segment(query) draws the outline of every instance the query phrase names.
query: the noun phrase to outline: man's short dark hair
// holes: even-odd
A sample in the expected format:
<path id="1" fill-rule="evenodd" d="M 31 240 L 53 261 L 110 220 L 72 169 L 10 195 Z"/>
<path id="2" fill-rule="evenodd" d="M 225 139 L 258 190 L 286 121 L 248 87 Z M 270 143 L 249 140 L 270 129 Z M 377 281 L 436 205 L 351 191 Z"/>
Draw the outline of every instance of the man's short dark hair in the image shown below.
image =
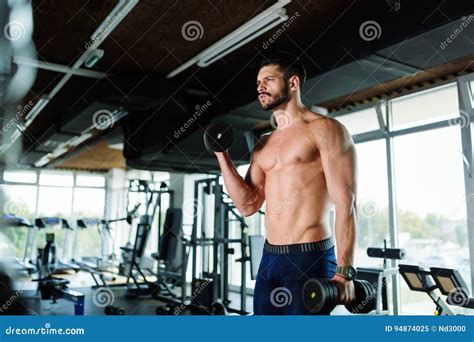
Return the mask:
<path id="1" fill-rule="evenodd" d="M 259 70 L 266 66 L 273 65 L 277 65 L 283 74 L 284 78 L 288 80 L 292 76 L 298 76 L 300 80 L 300 88 L 302 87 L 306 79 L 306 71 L 303 65 L 300 60 L 296 57 L 289 54 L 285 52 L 278 52 L 265 59 L 260 62 Z"/>

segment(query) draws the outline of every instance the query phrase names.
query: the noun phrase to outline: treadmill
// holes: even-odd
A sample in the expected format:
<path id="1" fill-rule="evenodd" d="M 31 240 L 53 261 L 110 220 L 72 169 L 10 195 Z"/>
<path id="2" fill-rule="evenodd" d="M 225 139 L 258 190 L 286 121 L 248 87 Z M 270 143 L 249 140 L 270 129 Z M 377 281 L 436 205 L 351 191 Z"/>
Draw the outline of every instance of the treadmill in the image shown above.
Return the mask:
<path id="1" fill-rule="evenodd" d="M 35 219 L 35 225 L 39 230 L 44 229 L 57 229 L 58 227 L 63 230 L 67 233 L 71 233 L 74 229 L 70 225 L 66 219 L 58 217 L 41 217 Z M 72 262 L 68 262 L 64 260 L 63 255 L 57 258 L 53 274 L 59 274 L 66 273 L 71 271 L 78 272 L 82 268 L 77 264 Z"/>

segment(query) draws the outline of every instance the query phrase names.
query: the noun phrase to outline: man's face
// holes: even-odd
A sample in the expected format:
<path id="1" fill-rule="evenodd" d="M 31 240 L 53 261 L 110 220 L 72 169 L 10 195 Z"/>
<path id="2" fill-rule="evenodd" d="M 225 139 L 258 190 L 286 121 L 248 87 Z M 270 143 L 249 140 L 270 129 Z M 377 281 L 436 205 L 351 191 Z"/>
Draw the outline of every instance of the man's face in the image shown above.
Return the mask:
<path id="1" fill-rule="evenodd" d="M 269 65 L 261 68 L 257 77 L 257 91 L 259 100 L 264 110 L 271 110 L 289 101 L 291 97 L 288 81 L 283 76 L 277 65 Z"/>

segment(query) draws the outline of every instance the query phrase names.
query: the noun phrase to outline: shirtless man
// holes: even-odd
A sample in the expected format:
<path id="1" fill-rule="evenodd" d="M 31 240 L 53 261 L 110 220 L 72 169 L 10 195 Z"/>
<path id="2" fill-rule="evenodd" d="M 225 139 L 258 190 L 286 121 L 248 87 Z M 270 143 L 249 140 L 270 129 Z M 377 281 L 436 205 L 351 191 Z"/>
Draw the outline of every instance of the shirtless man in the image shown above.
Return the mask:
<path id="1" fill-rule="evenodd" d="M 342 124 L 335 120 L 310 111 L 302 104 L 300 92 L 305 79 L 305 70 L 298 60 L 283 54 L 265 61 L 261 64 L 257 78 L 258 97 L 263 109 L 273 111 L 271 121 L 276 123 L 277 127 L 271 134 L 261 137 L 256 144 L 245 180 L 238 174 L 227 152 L 216 152 L 227 190 L 240 213 L 245 216 L 253 215 L 266 200 L 265 222 L 267 237 L 254 291 L 254 314 L 259 315 L 299 315 L 309 313 L 303 305 L 302 288 L 309 278 L 330 278 L 338 285 L 340 302 L 344 304 L 354 299 L 354 286 L 352 280 L 355 275 L 353 263 L 356 217 L 356 155 L 351 136 Z M 337 264 L 332 231 L 325 220 L 333 202 L 336 214 L 335 229 L 337 252 Z"/>

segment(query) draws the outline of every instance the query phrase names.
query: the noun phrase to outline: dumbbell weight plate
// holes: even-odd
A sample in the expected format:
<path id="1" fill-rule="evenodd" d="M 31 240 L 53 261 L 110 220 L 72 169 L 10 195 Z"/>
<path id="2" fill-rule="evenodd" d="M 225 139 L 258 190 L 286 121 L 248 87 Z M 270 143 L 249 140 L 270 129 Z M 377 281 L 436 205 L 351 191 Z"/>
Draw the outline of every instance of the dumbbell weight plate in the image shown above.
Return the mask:
<path id="1" fill-rule="evenodd" d="M 104 310 L 104 313 L 107 315 L 113 315 L 114 307 L 110 305 L 108 306 L 106 306 Z"/>
<path id="2" fill-rule="evenodd" d="M 356 299 L 352 302 L 345 305 L 346 309 L 350 312 L 356 314 L 368 313 L 376 309 L 376 294 L 375 290 L 371 284 L 367 281 L 363 280 L 354 280 L 355 295 Z"/>
<path id="3" fill-rule="evenodd" d="M 325 308 L 318 314 L 323 315 L 329 315 L 334 308 L 335 308 L 339 301 L 339 297 L 338 290 L 337 286 L 332 281 L 328 279 L 324 279 L 324 285 L 326 286 L 327 290 L 327 296 Z"/>
<path id="4" fill-rule="evenodd" d="M 207 149 L 211 151 L 218 152 L 223 152 L 229 148 L 233 141 L 233 134 L 231 126 L 229 124 L 222 122 L 216 122 L 211 124 L 205 129 L 204 134 L 204 143 Z"/>
<path id="5" fill-rule="evenodd" d="M 334 308 L 337 304 L 338 299 L 336 286 L 328 279 L 318 279 L 309 279 L 305 284 L 303 288 L 303 298 L 304 304 L 306 308 L 310 314 L 329 314 Z"/>

